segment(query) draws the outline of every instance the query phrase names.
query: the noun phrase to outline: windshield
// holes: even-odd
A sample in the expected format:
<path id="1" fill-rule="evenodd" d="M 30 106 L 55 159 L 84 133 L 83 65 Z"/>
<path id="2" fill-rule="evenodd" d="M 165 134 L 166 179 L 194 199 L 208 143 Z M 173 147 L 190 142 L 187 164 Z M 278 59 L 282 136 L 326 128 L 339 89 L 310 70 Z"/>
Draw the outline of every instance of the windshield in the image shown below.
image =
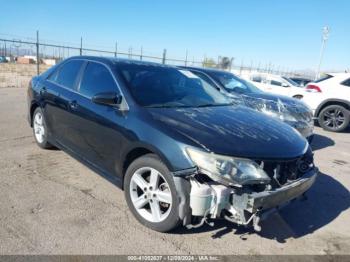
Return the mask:
<path id="1" fill-rule="evenodd" d="M 139 105 L 147 107 L 198 107 L 213 106 L 228 105 L 232 102 L 222 94 L 212 85 L 187 70 L 183 70 L 170 67 L 146 64 L 126 63 L 118 63 L 117 69 L 127 85 L 133 97 Z"/>
<path id="2" fill-rule="evenodd" d="M 333 77 L 332 75 L 326 75 L 314 81 L 314 83 L 318 83 L 324 81 Z"/>
<path id="3" fill-rule="evenodd" d="M 287 77 L 281 77 L 288 82 L 290 84 L 294 86 L 298 86 L 300 85 L 291 79 Z"/>
<path id="4" fill-rule="evenodd" d="M 218 72 L 220 71 L 216 72 L 211 72 L 210 75 L 217 81 L 222 85 L 224 86 L 227 91 L 232 92 L 243 94 L 252 93 L 261 93 L 262 91 L 252 84 L 238 77 L 231 73 L 223 72 Z"/>

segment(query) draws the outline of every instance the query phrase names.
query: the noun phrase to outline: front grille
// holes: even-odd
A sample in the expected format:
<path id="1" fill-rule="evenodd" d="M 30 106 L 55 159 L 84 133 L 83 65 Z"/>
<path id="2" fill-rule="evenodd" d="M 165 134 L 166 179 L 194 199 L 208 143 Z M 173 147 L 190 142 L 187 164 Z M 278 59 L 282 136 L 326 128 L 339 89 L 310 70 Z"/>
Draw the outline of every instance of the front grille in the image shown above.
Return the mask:
<path id="1" fill-rule="evenodd" d="M 313 154 L 310 147 L 305 154 L 300 157 L 293 159 L 280 161 L 278 160 L 260 160 L 256 161 L 264 170 L 268 174 L 271 179 L 271 185 L 274 187 L 279 187 L 290 181 L 295 180 L 303 176 L 303 175 L 314 167 L 313 160 Z"/>

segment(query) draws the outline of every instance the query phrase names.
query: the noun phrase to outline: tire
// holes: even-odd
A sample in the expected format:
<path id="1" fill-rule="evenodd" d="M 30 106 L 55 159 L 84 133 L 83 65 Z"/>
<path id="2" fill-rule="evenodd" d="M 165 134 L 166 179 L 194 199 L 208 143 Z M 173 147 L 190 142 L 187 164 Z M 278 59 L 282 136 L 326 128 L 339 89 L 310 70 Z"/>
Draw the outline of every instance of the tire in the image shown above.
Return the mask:
<path id="1" fill-rule="evenodd" d="M 45 121 L 43 113 L 40 107 L 36 108 L 33 114 L 32 120 L 33 132 L 34 138 L 38 146 L 44 149 L 49 149 L 53 147 L 48 141 L 47 138 L 48 129 Z"/>
<path id="2" fill-rule="evenodd" d="M 153 230 L 161 232 L 167 232 L 175 228 L 179 225 L 180 221 L 178 209 L 179 205 L 175 186 L 173 178 L 165 164 L 154 154 L 148 154 L 137 159 L 131 163 L 126 172 L 124 180 L 124 189 L 126 201 L 131 211 L 137 220 L 143 225 Z M 161 200 L 167 201 L 167 203 L 160 201 Z M 157 175 L 158 179 L 154 179 Z M 151 182 L 151 175 L 153 179 Z"/>
<path id="3" fill-rule="evenodd" d="M 328 131 L 336 132 L 340 132 L 346 129 L 349 124 L 350 119 L 350 115 L 349 111 L 342 106 L 340 105 L 332 105 L 325 107 L 320 113 L 318 118 L 318 122 L 320 126 L 324 129 Z"/>

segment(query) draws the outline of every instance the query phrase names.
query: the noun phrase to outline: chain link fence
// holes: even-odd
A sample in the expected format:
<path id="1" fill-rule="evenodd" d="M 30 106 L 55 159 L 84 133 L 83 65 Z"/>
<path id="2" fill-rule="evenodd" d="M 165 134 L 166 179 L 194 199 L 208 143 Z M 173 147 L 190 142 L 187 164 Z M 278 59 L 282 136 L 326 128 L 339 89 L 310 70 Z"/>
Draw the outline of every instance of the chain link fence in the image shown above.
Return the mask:
<path id="1" fill-rule="evenodd" d="M 126 51 L 121 51 L 116 42 L 114 49 L 108 48 L 91 48 L 83 43 L 83 38 L 80 39 L 80 45 L 56 44 L 52 41 L 39 40 L 39 33 L 38 31 L 36 39 L 31 38 L 25 40 L 16 38 L 12 39 L 0 38 L 0 76 L 0 87 L 9 86 L 14 86 L 19 87 L 27 83 L 31 77 L 44 71 L 51 66 L 64 59 L 73 56 L 85 55 L 102 56 L 106 56 L 155 62 L 165 64 L 201 67 L 210 67 L 228 70 L 240 75 L 252 72 L 262 72 L 287 76 L 301 75 L 290 70 L 286 70 L 282 67 L 273 66 L 271 63 L 263 65 L 260 63 L 254 66 L 253 62 L 246 66 L 243 62 L 236 64 L 234 58 L 220 57 L 215 61 L 211 58 L 195 59 L 193 56 L 190 60 L 187 50 L 183 59 L 176 58 L 169 56 L 166 49 L 163 50 L 157 54 L 146 52 L 141 48 L 136 50 L 131 47 Z M 311 76 L 302 75 L 306 77 Z"/>

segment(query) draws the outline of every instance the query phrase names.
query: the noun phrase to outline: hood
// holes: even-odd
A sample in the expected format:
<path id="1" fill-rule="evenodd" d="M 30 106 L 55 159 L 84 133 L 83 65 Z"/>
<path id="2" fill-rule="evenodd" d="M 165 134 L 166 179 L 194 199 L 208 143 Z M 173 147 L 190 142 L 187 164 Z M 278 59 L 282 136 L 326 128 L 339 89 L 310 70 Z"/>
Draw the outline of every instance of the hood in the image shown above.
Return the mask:
<path id="1" fill-rule="evenodd" d="M 297 157 L 305 153 L 307 146 L 307 142 L 291 127 L 281 122 L 245 107 L 237 106 L 221 106 L 219 107 L 187 108 L 150 108 L 148 109 L 154 121 L 162 125 L 171 132 L 175 132 L 185 138 L 191 145 L 195 145 L 207 151 L 223 155 L 259 159 L 284 159 Z"/>

